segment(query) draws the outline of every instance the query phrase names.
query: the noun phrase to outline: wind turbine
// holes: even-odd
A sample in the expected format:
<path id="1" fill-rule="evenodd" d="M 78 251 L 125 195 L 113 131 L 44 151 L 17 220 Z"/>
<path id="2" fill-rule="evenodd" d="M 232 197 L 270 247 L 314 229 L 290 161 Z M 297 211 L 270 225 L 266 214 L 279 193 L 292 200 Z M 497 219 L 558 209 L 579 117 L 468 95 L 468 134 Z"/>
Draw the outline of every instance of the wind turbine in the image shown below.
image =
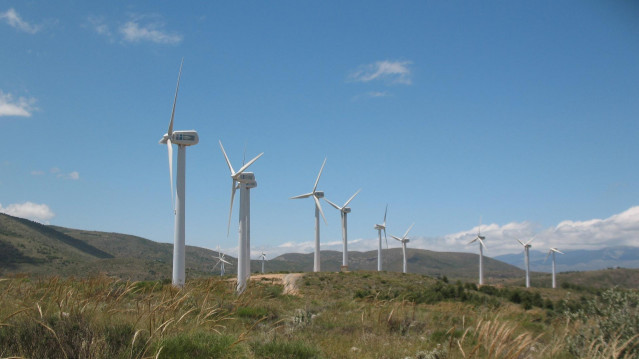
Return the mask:
<path id="1" fill-rule="evenodd" d="M 382 271 L 382 241 L 381 232 L 383 229 L 387 247 L 388 249 L 388 245 L 386 233 L 386 219 L 388 204 L 386 207 L 383 224 L 376 224 L 374 228 L 378 231 L 379 242 L 378 243 L 378 271 Z"/>
<path id="2" fill-rule="evenodd" d="M 314 185 L 312 192 L 292 197 L 289 199 L 295 199 L 313 197 L 315 204 L 315 241 L 314 264 L 314 272 L 320 272 L 320 226 L 319 217 L 320 213 L 326 225 L 326 220 L 323 212 L 321 206 L 319 199 L 324 197 L 324 191 L 317 191 L 317 186 L 326 161 L 326 158 L 325 158 Z"/>
<path id="3" fill-rule="evenodd" d="M 169 164 L 171 191 L 171 199 L 174 209 L 175 222 L 174 239 L 173 262 L 172 285 L 182 287 L 185 283 L 185 175 L 186 147 L 196 145 L 199 141 L 198 133 L 194 130 L 186 131 L 173 131 L 174 117 L 181 75 L 183 60 L 182 61 L 178 77 L 174 101 L 168 131 L 159 142 L 161 144 L 167 144 Z M 173 149 L 172 144 L 178 144 L 177 174 L 176 193 L 175 198 L 173 192 Z"/>
<path id="4" fill-rule="evenodd" d="M 556 272 L 555 257 L 555 253 L 566 254 L 556 249 L 558 248 L 550 248 L 546 258 L 546 261 L 551 254 L 552 252 L 552 289 L 556 288 Z"/>
<path id="5" fill-rule="evenodd" d="M 406 237 L 414 225 L 414 222 L 408 229 L 405 233 L 403 237 L 401 238 L 391 235 L 391 237 L 401 242 L 402 243 L 403 255 L 403 273 L 407 273 L 407 266 L 406 249 L 406 245 L 409 241 L 410 240 Z"/>
<path id="6" fill-rule="evenodd" d="M 262 252 L 260 257 L 261 259 L 261 263 L 262 261 L 261 265 L 262 265 L 261 269 L 261 273 L 264 274 L 265 272 L 264 266 L 265 262 L 266 254 L 263 252 Z"/>
<path id="7" fill-rule="evenodd" d="M 481 224 L 481 220 L 480 218 L 480 223 L 478 229 L 478 233 L 476 237 L 471 241 L 467 244 L 471 244 L 477 241 L 479 242 L 479 286 L 483 285 L 483 248 L 485 248 L 486 247 L 484 242 L 485 238 L 485 236 L 481 236 L 480 232 Z"/>
<path id="8" fill-rule="evenodd" d="M 236 172 L 233 168 L 220 140 L 219 142 L 220 146 L 230 171 L 232 180 L 231 197 L 227 235 L 229 234 L 233 205 L 236 189 L 240 189 L 239 231 L 238 250 L 237 292 L 240 294 L 245 290 L 247 281 L 250 276 L 250 189 L 258 186 L 253 172 L 244 172 L 248 167 L 264 154 L 261 153 L 244 165 Z"/>
<path id="9" fill-rule="evenodd" d="M 214 269 L 218 266 L 216 265 L 220 265 L 220 276 L 224 276 L 225 272 L 225 264 L 231 265 L 231 263 L 225 260 L 224 257 L 225 256 L 224 254 L 220 252 L 220 250 L 219 245 L 217 249 L 218 255 L 218 260 L 216 264 L 214 265 L 213 269 Z"/>
<path id="10" fill-rule="evenodd" d="M 343 262 L 342 266 L 343 270 L 348 270 L 348 261 L 347 238 L 347 214 L 351 212 L 351 208 L 347 206 L 361 190 L 360 188 L 352 197 L 350 197 L 343 206 L 339 206 L 329 200 L 324 198 L 329 204 L 335 208 L 340 211 L 342 224 L 343 254 Z"/>
<path id="11" fill-rule="evenodd" d="M 534 240 L 534 236 L 533 238 L 528 241 L 528 242 L 524 243 L 518 239 L 517 240 L 524 248 L 525 261 L 526 273 L 526 288 L 530 287 L 529 265 L 529 250 L 532 245 L 530 243 Z"/>

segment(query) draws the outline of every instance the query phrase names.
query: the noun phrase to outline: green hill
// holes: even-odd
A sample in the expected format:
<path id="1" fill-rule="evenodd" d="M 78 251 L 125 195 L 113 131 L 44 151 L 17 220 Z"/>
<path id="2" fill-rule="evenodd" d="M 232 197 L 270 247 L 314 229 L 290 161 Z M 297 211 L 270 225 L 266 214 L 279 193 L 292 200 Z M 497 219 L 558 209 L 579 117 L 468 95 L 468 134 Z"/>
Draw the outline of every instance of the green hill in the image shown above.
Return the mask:
<path id="1" fill-rule="evenodd" d="M 125 234 L 82 230 L 46 225 L 0 213 L 0 275 L 15 273 L 29 273 L 37 276 L 54 275 L 84 277 L 102 273 L 124 279 L 139 280 L 152 280 L 170 278 L 171 274 L 173 245 L 168 243 L 159 243 L 143 238 Z M 440 252 L 407 248 L 408 272 L 475 282 L 477 278 L 478 258 L 476 254 L 464 253 Z M 624 270 L 562 273 L 558 276 L 559 283 L 567 282 L 576 285 L 607 287 L 617 285 L 632 288 L 639 286 L 639 271 Z M 214 266 L 218 253 L 204 248 L 186 246 L 186 266 L 187 278 L 204 277 L 220 273 Z M 500 284 L 523 285 L 524 271 L 518 268 L 495 259 L 484 257 L 485 279 L 487 284 Z M 312 272 L 313 254 L 288 253 L 267 261 L 265 266 L 266 272 Z M 349 271 L 375 271 L 377 267 L 377 251 L 349 252 Z M 383 249 L 384 270 L 390 272 L 402 272 L 402 252 L 400 248 Z M 336 272 L 340 270 L 342 254 L 336 251 L 321 251 L 321 267 L 323 272 Z M 532 273 L 533 286 L 548 287 L 550 282 L 549 275 L 544 273 Z M 236 258 L 226 256 L 232 265 L 227 267 L 227 274 L 234 275 L 236 268 Z M 259 260 L 252 260 L 251 271 L 256 272 L 262 268 Z"/>

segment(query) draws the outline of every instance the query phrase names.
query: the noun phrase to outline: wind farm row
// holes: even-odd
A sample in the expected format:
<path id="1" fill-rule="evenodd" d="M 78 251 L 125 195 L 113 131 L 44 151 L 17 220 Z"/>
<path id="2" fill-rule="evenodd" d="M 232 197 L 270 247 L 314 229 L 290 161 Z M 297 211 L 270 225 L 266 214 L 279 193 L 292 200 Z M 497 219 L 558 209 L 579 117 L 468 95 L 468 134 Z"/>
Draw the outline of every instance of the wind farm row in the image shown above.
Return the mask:
<path id="1" fill-rule="evenodd" d="M 175 220 L 172 280 L 173 286 L 182 287 L 185 283 L 185 175 L 186 148 L 198 144 L 199 138 L 196 130 L 173 131 L 176 104 L 178 96 L 183 62 L 181 62 L 171 116 L 167 132 L 163 136 L 159 143 L 167 145 L 168 153 L 171 195 Z M 229 169 L 232 182 L 230 197 L 229 216 L 226 236 L 230 235 L 231 222 L 236 192 L 239 188 L 239 210 L 237 276 L 237 293 L 243 293 L 250 277 L 251 234 L 250 229 L 250 190 L 258 186 L 254 172 L 247 172 L 248 168 L 262 156 L 263 152 L 244 164 L 236 171 L 232 165 L 220 139 L 219 144 Z M 350 204 L 362 189 L 358 190 L 341 206 L 325 198 L 325 192 L 318 190 L 318 185 L 326 163 L 326 157 L 321 166 L 311 192 L 291 197 L 291 199 L 313 198 L 315 217 L 315 231 L 313 272 L 321 272 L 320 247 L 320 215 L 326 225 L 326 219 L 320 200 L 324 199 L 328 204 L 340 212 L 342 231 L 342 270 L 348 270 L 349 263 L 348 254 L 348 233 L 347 218 L 351 211 Z M 388 209 L 387 204 L 382 224 L 375 224 L 374 229 L 378 231 L 378 243 L 377 270 L 382 272 L 382 231 L 388 249 L 387 226 L 386 220 Z M 477 235 L 469 244 L 479 242 L 479 285 L 484 285 L 483 258 L 486 237 L 481 235 L 481 219 Z M 401 237 L 391 235 L 391 237 L 401 243 L 403 256 L 403 273 L 408 273 L 406 248 L 410 240 L 408 236 L 415 223 L 413 223 Z M 529 262 L 529 249 L 534 238 L 525 243 L 517 239 L 524 248 L 526 275 L 526 287 L 530 287 Z M 552 254 L 552 287 L 556 288 L 555 271 L 555 253 L 563 253 L 555 248 L 550 248 L 547 258 Z M 173 168 L 173 143 L 178 146 L 176 183 L 174 191 Z M 230 265 L 218 248 L 218 258 L 215 267 L 220 266 L 221 275 L 225 274 L 225 264 Z M 263 251 L 261 255 L 263 273 L 266 255 Z"/>

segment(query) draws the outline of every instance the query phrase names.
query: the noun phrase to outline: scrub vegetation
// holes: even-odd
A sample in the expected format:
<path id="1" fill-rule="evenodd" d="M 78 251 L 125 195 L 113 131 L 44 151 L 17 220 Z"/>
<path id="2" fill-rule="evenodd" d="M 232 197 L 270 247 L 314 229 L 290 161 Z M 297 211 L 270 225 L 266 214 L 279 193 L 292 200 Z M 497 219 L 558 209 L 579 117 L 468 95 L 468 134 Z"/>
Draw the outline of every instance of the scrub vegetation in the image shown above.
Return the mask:
<path id="1" fill-rule="evenodd" d="M 79 279 L 13 276 L 0 279 L 0 357 L 55 358 L 583 358 L 639 358 L 639 295 L 636 290 L 580 287 L 559 289 L 485 286 L 478 288 L 473 284 L 422 275 L 385 272 L 352 272 L 348 273 L 306 273 L 296 281 L 299 295 L 287 295 L 280 284 L 266 278 L 253 280 L 244 294 L 236 296 L 232 278 L 205 278 L 188 281 L 184 289 L 175 289 L 168 280 L 129 282 L 106 276 Z"/>

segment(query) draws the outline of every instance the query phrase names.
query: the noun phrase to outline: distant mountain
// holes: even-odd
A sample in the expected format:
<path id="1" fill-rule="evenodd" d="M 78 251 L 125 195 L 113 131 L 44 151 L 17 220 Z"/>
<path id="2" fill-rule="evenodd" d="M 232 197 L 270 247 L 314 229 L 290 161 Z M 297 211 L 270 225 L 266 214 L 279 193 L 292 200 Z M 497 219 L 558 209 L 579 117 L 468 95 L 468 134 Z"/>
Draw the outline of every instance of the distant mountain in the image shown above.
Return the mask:
<path id="1" fill-rule="evenodd" d="M 639 268 L 639 247 L 620 246 L 618 247 L 612 247 L 596 250 L 562 250 L 566 255 L 556 254 L 556 261 L 557 271 L 561 272 L 572 271 L 587 271 L 618 267 L 625 268 Z M 551 272 L 552 261 L 549 257 L 546 261 L 547 252 L 530 250 L 530 265 L 531 271 L 546 272 Z M 516 254 L 507 254 L 494 257 L 495 259 L 518 267 L 524 269 L 524 257 L 523 252 Z"/>

